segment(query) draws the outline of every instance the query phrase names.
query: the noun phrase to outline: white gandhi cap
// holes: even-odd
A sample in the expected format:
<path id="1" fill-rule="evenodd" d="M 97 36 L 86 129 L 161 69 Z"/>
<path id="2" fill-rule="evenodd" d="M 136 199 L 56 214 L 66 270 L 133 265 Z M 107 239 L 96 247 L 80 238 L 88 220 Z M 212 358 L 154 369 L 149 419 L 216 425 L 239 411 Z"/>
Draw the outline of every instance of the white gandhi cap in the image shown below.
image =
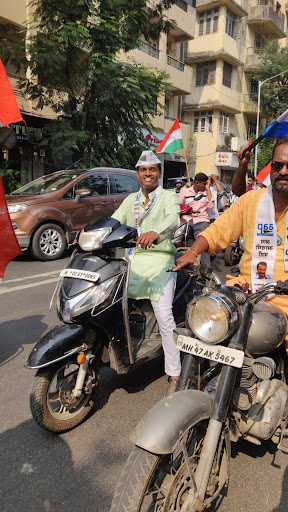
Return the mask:
<path id="1" fill-rule="evenodd" d="M 143 165 L 160 164 L 161 164 L 161 162 L 155 154 L 151 150 L 147 150 L 142 152 L 135 166 L 136 168 Z"/>

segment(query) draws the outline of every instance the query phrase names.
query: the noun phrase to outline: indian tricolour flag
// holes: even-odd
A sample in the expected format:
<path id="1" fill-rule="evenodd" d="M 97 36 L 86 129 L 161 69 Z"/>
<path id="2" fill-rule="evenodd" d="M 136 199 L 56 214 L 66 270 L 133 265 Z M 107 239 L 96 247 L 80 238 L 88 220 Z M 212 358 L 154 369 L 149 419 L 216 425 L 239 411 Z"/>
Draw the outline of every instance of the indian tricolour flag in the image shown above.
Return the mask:
<path id="1" fill-rule="evenodd" d="M 183 149 L 184 147 L 181 131 L 178 117 L 176 120 L 169 130 L 167 134 L 156 150 L 157 153 L 169 153 L 171 154 L 175 152 L 179 149 Z"/>
<path id="2" fill-rule="evenodd" d="M 262 169 L 256 177 L 256 181 L 257 180 L 263 183 L 268 187 L 271 183 L 270 177 L 271 167 L 271 162 L 269 162 L 269 164 Z"/>

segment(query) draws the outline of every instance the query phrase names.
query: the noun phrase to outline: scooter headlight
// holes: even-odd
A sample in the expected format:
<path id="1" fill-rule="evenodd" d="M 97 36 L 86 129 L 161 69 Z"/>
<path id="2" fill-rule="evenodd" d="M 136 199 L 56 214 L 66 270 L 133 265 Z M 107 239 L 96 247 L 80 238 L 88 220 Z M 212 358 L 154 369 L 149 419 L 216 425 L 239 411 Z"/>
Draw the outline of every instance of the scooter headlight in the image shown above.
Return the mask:
<path id="1" fill-rule="evenodd" d="M 104 302 L 108 298 L 110 294 L 113 290 L 119 276 L 115 276 L 94 287 L 82 298 L 72 307 L 71 312 L 71 316 L 72 318 L 79 315 L 88 310 L 94 308 Z"/>
<path id="2" fill-rule="evenodd" d="M 192 332 L 200 339 L 208 343 L 217 344 L 224 340 L 235 332 L 238 325 L 239 315 L 239 310 L 238 305 L 225 295 L 215 292 L 213 294 L 209 294 L 202 296 L 191 302 L 187 309 L 187 321 Z"/>
<path id="3" fill-rule="evenodd" d="M 80 247 L 84 251 L 91 251 L 96 250 L 102 248 L 103 242 L 109 235 L 112 231 L 112 228 L 103 228 L 101 229 L 97 229 L 94 231 L 90 230 L 85 233 L 84 228 L 80 233 L 78 242 Z"/>

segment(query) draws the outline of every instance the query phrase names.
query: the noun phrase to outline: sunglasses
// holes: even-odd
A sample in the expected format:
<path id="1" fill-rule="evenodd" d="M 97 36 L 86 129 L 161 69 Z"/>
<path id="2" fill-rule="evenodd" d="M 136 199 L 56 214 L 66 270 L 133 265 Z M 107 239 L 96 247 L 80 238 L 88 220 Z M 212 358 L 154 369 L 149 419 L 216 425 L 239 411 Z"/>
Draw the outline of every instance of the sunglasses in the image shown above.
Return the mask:
<path id="1" fill-rule="evenodd" d="M 285 166 L 288 171 L 288 162 L 272 161 L 271 164 L 271 170 L 278 172 Z"/>

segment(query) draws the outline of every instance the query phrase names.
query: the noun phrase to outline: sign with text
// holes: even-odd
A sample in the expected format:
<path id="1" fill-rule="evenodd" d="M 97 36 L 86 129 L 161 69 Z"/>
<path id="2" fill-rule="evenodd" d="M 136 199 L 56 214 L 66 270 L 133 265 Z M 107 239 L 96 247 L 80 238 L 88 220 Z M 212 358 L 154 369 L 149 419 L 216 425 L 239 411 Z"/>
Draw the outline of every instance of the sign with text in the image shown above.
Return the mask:
<path id="1" fill-rule="evenodd" d="M 231 152 L 216 152 L 216 166 L 226 166 L 231 167 L 232 165 L 232 159 L 233 153 Z"/>

